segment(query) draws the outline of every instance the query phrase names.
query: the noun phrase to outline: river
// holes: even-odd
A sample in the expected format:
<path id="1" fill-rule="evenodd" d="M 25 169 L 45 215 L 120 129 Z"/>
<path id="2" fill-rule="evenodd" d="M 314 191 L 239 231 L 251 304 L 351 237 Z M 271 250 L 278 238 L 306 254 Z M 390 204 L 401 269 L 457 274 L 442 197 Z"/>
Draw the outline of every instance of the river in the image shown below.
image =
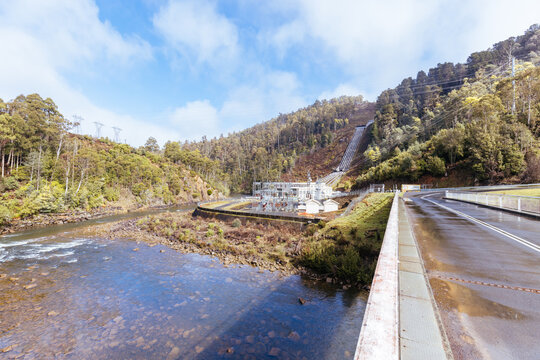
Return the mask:
<path id="1" fill-rule="evenodd" d="M 32 230 L 0 237 L 0 352 L 0 358 L 47 359 L 245 359 L 345 359 L 353 357 L 366 303 L 366 296 L 354 290 L 343 290 L 331 284 L 318 282 L 298 276 L 287 276 L 246 266 L 226 267 L 213 257 L 180 253 L 160 245 L 152 247 L 129 240 L 109 240 L 81 235 L 82 230 L 99 223 L 142 215 L 128 214 L 76 224 L 69 224 Z M 300 303 L 299 298 L 306 299 L 305 305 Z M 189 211 L 185 208 L 174 211 Z"/>

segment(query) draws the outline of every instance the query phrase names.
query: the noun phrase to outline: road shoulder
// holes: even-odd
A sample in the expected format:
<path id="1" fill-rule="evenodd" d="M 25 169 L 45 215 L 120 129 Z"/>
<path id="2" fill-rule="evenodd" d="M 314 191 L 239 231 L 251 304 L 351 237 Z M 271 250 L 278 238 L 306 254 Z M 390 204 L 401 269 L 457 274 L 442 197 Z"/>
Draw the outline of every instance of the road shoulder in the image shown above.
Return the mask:
<path id="1" fill-rule="evenodd" d="M 401 359 L 453 359 L 449 344 L 441 322 L 439 314 L 426 274 L 419 252 L 418 246 L 412 232 L 403 199 L 400 199 L 398 207 L 399 213 L 399 247 L 398 251 L 399 267 L 398 271 L 399 285 L 399 321 L 400 327 L 399 331 Z"/>

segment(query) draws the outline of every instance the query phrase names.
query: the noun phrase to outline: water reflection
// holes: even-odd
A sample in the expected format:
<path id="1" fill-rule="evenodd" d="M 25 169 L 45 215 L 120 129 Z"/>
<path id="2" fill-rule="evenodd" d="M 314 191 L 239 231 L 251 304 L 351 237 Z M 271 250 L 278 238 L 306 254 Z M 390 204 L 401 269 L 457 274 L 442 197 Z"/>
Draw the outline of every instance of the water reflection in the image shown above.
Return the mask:
<path id="1" fill-rule="evenodd" d="M 225 267 L 210 257 L 191 254 L 181 254 L 161 246 L 150 247 L 129 241 L 114 241 L 80 238 L 74 232 L 57 234 L 41 232 L 39 237 L 28 235 L 0 239 L 3 257 L 0 263 L 0 348 L 13 357 L 21 355 L 25 358 L 160 359 L 266 358 L 301 359 L 337 359 L 352 358 L 365 306 L 365 298 L 354 291 L 347 291 L 296 276 L 282 277 L 277 273 L 265 272 L 249 267 Z M 308 301 L 303 305 L 298 301 L 299 297 Z"/>

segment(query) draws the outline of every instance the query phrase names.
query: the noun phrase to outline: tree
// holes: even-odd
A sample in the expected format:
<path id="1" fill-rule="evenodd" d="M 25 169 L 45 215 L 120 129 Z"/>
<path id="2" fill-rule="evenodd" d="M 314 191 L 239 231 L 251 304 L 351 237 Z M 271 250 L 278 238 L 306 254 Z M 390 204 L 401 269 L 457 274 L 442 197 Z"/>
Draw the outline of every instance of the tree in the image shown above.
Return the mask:
<path id="1" fill-rule="evenodd" d="M 160 148 L 158 143 L 156 139 L 153 137 L 149 137 L 146 142 L 144 146 L 145 150 L 156 153 L 159 152 Z"/>

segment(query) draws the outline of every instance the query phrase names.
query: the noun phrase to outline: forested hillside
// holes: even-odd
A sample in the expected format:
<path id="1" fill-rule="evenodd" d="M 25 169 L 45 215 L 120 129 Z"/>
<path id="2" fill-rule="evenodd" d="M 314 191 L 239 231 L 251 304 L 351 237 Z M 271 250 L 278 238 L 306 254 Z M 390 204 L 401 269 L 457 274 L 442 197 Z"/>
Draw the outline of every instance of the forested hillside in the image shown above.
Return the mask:
<path id="1" fill-rule="evenodd" d="M 201 154 L 219 162 L 224 173 L 228 174 L 232 190 L 239 192 L 251 192 L 252 181 L 277 181 L 285 174 L 293 168 L 299 156 L 326 147 L 334 142 L 337 130 L 347 127 L 354 128 L 354 125 L 366 120 L 364 114 L 371 111 L 369 103 L 363 100 L 362 96 L 353 97 L 343 96 L 332 100 L 317 101 L 312 105 L 289 114 L 282 114 L 271 120 L 225 137 L 193 143 L 184 144 L 182 148 L 194 151 L 198 150 Z M 305 180 L 306 175 L 304 172 L 298 180 Z M 170 143 L 164 147 L 166 152 L 168 147 L 177 145 Z"/>
<path id="2" fill-rule="evenodd" d="M 43 99 L 37 94 L 21 96 L 6 104 L 0 99 L 0 155 L 1 159 L 0 198 L 0 225 L 14 218 L 25 218 L 40 213 L 64 212 L 75 209 L 91 210 L 105 205 L 118 206 L 128 209 L 144 205 L 175 204 L 214 197 L 220 192 L 226 192 L 226 186 L 217 181 L 211 186 L 208 181 L 212 181 L 212 174 L 209 170 L 201 176 L 210 160 L 192 155 L 181 164 L 162 155 L 156 143 L 150 139 L 144 148 L 134 149 L 128 145 L 114 143 L 106 139 L 94 139 L 87 136 L 80 136 L 69 132 L 74 125 L 61 114 L 52 99 Z"/>
<path id="3" fill-rule="evenodd" d="M 375 122 L 373 128 L 373 142 L 364 154 L 365 160 L 362 172 L 357 179 L 357 186 L 363 186 L 369 182 L 400 181 L 420 181 L 451 185 L 472 183 L 527 182 L 540 181 L 540 153 L 538 137 L 540 133 L 540 68 L 540 26 L 534 25 L 524 35 L 497 43 L 489 50 L 473 53 L 465 64 L 446 63 L 429 70 L 428 74 L 420 70 L 415 79 L 406 78 L 396 88 L 383 91 L 377 100 Z M 515 77 L 511 72 L 511 57 L 515 57 Z"/>

